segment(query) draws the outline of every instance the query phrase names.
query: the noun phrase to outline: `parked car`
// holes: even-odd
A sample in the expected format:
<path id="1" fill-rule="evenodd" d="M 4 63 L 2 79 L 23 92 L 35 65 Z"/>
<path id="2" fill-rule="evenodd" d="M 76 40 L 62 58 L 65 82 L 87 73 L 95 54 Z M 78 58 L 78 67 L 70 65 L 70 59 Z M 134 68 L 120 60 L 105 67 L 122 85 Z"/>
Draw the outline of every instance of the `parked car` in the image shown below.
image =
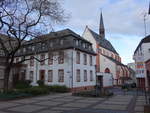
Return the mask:
<path id="1" fill-rule="evenodd" d="M 136 88 L 136 83 L 132 81 L 127 81 L 122 85 L 122 89 L 123 89 Z"/>

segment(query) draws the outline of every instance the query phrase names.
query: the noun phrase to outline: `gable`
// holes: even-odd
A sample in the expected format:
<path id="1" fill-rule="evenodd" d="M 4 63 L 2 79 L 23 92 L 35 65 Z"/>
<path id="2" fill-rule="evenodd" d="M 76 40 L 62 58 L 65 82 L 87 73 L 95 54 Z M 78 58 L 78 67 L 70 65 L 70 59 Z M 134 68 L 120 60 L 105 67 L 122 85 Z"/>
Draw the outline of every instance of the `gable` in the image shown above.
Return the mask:
<path id="1" fill-rule="evenodd" d="M 89 30 L 92 36 L 96 41 L 99 45 L 100 46 L 108 50 L 109 50 L 118 55 L 117 51 L 115 49 L 112 45 L 108 40 L 104 38 L 100 38 L 100 36 L 96 33 L 90 29 Z"/>

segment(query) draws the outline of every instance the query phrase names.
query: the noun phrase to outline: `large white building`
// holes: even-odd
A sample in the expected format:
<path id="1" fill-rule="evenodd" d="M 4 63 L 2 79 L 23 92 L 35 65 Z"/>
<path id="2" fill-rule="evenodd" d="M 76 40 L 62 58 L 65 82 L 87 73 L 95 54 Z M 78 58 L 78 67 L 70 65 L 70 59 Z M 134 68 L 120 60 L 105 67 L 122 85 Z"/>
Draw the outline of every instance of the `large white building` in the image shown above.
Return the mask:
<path id="1" fill-rule="evenodd" d="M 31 59 L 29 60 L 28 60 L 23 63 L 27 67 L 23 67 L 19 73 L 21 78 L 20 79 L 24 78 L 25 79 L 30 80 L 32 81 L 32 85 L 37 85 L 37 81 L 40 80 L 44 80 L 46 85 L 64 85 L 74 90 L 81 90 L 94 88 L 96 84 L 95 64 L 96 54 L 92 48 L 92 44 L 72 31 L 68 29 L 57 32 L 55 32 L 42 36 L 41 36 L 33 40 L 26 43 L 24 47 L 21 50 L 20 49 L 16 58 L 16 62 L 19 62 L 19 60 L 25 57 L 25 59 Z"/>
<path id="2" fill-rule="evenodd" d="M 103 73 L 109 73 L 113 75 L 113 84 L 116 85 L 120 85 L 122 84 L 129 79 L 130 79 L 130 73 L 128 69 L 128 67 L 121 63 L 121 58 L 115 49 L 112 45 L 105 37 L 105 30 L 104 26 L 102 13 L 101 12 L 100 23 L 99 30 L 99 34 L 98 34 L 90 29 L 87 25 L 85 29 L 85 30 L 82 36 L 87 40 L 93 44 L 93 48 L 96 53 L 97 53 L 96 60 L 96 67 L 97 75 L 103 75 L 100 77 L 105 77 L 106 74 Z M 103 79 L 101 78 L 100 78 L 101 80 Z"/>
<path id="3" fill-rule="evenodd" d="M 148 87 L 147 76 L 146 67 L 145 62 L 149 60 L 150 58 L 150 35 L 148 36 L 147 36 L 141 40 L 134 53 L 133 58 L 135 62 L 136 71 L 136 75 L 138 87 Z"/>

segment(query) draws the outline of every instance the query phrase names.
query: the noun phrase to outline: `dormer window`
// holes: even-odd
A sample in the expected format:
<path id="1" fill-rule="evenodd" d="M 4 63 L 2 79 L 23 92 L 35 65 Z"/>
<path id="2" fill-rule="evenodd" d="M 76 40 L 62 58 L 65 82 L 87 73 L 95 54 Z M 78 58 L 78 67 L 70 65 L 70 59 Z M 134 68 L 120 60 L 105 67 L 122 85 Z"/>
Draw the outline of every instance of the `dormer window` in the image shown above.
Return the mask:
<path id="1" fill-rule="evenodd" d="M 42 47 L 40 48 L 45 49 L 45 43 L 42 43 L 41 45 Z"/>
<path id="2" fill-rule="evenodd" d="M 60 45 L 63 45 L 64 40 L 60 40 Z"/>
<path id="3" fill-rule="evenodd" d="M 83 48 L 87 47 L 86 46 L 84 42 L 82 45 L 83 45 Z"/>
<path id="4" fill-rule="evenodd" d="M 78 46 L 79 45 L 79 41 L 77 40 L 75 40 L 75 45 Z"/>
<path id="5" fill-rule="evenodd" d="M 53 42 L 51 40 L 49 43 L 50 47 L 53 47 Z"/>
<path id="6" fill-rule="evenodd" d="M 32 46 L 32 51 L 35 51 L 35 46 Z"/>

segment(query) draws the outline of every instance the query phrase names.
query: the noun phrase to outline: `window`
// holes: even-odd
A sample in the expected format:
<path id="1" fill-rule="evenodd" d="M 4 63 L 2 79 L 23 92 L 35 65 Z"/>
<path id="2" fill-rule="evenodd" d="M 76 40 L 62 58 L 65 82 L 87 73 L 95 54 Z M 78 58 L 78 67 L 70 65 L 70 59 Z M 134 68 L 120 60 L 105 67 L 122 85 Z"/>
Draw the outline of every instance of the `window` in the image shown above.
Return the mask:
<path id="1" fill-rule="evenodd" d="M 33 71 L 30 71 L 30 76 L 29 76 L 31 81 L 33 82 Z"/>
<path id="2" fill-rule="evenodd" d="M 84 80 L 86 83 L 87 79 L 87 70 L 84 70 Z"/>
<path id="3" fill-rule="evenodd" d="M 76 55 L 76 63 L 79 64 L 80 64 L 80 52 L 77 52 Z"/>
<path id="4" fill-rule="evenodd" d="M 19 58 L 16 58 L 16 63 L 20 62 L 19 61 Z"/>
<path id="5" fill-rule="evenodd" d="M 64 41 L 65 40 L 60 40 L 60 45 L 63 45 Z"/>
<path id="6" fill-rule="evenodd" d="M 49 53 L 48 56 L 49 54 L 48 59 L 49 57 L 48 61 L 48 64 L 51 65 L 53 64 L 53 53 Z"/>
<path id="7" fill-rule="evenodd" d="M 41 60 L 40 64 L 43 65 L 45 64 L 45 54 L 41 54 L 41 56 L 40 60 Z"/>
<path id="8" fill-rule="evenodd" d="M 75 40 L 76 46 L 80 45 L 79 44 L 79 41 L 77 40 Z"/>
<path id="9" fill-rule="evenodd" d="M 46 46 L 46 44 L 45 43 L 41 43 L 41 47 L 43 51 L 44 50 Z"/>
<path id="10" fill-rule="evenodd" d="M 58 82 L 64 82 L 64 70 L 60 69 L 59 71 L 58 69 Z"/>
<path id="11" fill-rule="evenodd" d="M 84 65 L 87 65 L 87 55 L 85 54 L 83 54 L 84 60 Z"/>
<path id="12" fill-rule="evenodd" d="M 92 56 L 90 56 L 90 64 L 92 67 L 93 63 Z"/>
<path id="13" fill-rule="evenodd" d="M 48 70 L 48 82 L 53 82 L 53 70 Z"/>
<path id="14" fill-rule="evenodd" d="M 59 64 L 63 64 L 64 62 L 64 52 L 59 52 L 59 56 L 58 61 Z"/>
<path id="15" fill-rule="evenodd" d="M 53 47 L 53 42 L 51 40 L 49 43 L 50 48 L 51 47 Z"/>
<path id="16" fill-rule="evenodd" d="M 106 68 L 105 71 L 105 73 L 110 73 L 110 69 L 108 68 Z"/>
<path id="17" fill-rule="evenodd" d="M 34 56 L 30 56 L 30 66 L 34 66 Z"/>
<path id="18" fill-rule="evenodd" d="M 114 55 L 112 54 L 111 53 L 111 57 L 114 58 Z"/>
<path id="19" fill-rule="evenodd" d="M 80 70 L 78 69 L 76 73 L 76 81 L 79 82 L 80 82 Z"/>
<path id="20" fill-rule="evenodd" d="M 105 50 L 103 48 L 103 53 L 105 56 Z"/>
<path id="21" fill-rule="evenodd" d="M 90 71 L 90 81 L 93 81 L 93 71 Z"/>
<path id="22" fill-rule="evenodd" d="M 98 51 L 100 53 L 102 53 L 102 49 L 99 48 Z"/>
<path id="23" fill-rule="evenodd" d="M 4 79 L 4 69 L 1 69 L 0 67 L 0 79 Z"/>

